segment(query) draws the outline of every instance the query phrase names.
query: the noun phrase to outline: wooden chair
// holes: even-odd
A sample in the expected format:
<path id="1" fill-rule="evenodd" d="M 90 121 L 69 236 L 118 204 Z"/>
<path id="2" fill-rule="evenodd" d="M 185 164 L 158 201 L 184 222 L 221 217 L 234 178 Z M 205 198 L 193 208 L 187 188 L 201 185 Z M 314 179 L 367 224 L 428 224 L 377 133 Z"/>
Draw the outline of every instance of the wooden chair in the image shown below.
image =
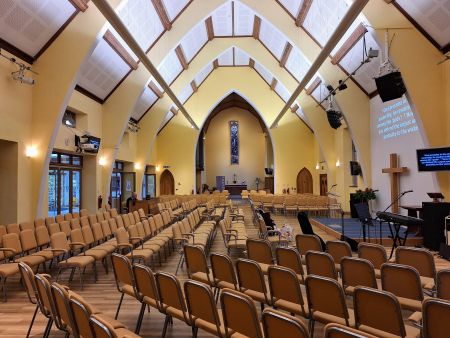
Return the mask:
<path id="1" fill-rule="evenodd" d="M 337 273 L 338 272 L 340 272 L 340 263 L 342 258 L 345 257 L 352 257 L 352 253 L 350 245 L 347 242 L 343 241 L 339 241 L 335 240 L 337 241 L 327 241 L 326 244 L 326 252 L 331 255 L 334 261 Z"/>
<path id="2" fill-rule="evenodd" d="M 304 262 L 304 257 L 308 251 L 317 251 L 319 252 L 323 251 L 322 246 L 320 240 L 316 235 L 302 234 L 297 234 L 295 238 L 296 242 L 296 246 L 298 251 L 302 257 L 303 259 L 303 264 Z"/>
<path id="3" fill-rule="evenodd" d="M 400 305 L 397 299 L 393 294 L 388 292 L 365 287 L 356 287 L 353 295 L 355 316 L 355 327 L 360 330 L 379 337 L 389 338 L 393 336 L 408 337 L 419 337 L 420 330 L 409 326 L 405 326 L 403 320 Z"/>
<path id="4" fill-rule="evenodd" d="M 124 337 L 129 338 L 139 338 L 139 336 L 130 331 L 125 328 L 115 328 L 107 321 L 96 315 L 94 315 L 89 318 L 89 322 L 90 326 L 95 338 L 120 338 Z"/>
<path id="5" fill-rule="evenodd" d="M 253 338 L 263 338 L 263 335 L 261 327 L 253 300 L 248 296 L 240 292 L 228 289 L 224 289 L 221 294 L 220 298 L 224 324 L 227 333 L 227 337 L 231 337 L 231 332 L 235 332 L 243 336 Z"/>
<path id="6" fill-rule="evenodd" d="M 304 302 L 300 286 L 300 282 L 295 272 L 288 268 L 276 266 L 270 266 L 268 272 L 268 276 L 271 299 L 271 303 L 274 308 L 286 311 L 293 315 L 298 315 L 307 318 L 309 315 L 309 311 L 307 306 Z"/>
<path id="7" fill-rule="evenodd" d="M 309 323 L 310 335 L 314 337 L 314 330 L 315 322 L 318 321 L 324 324 L 327 324 L 331 322 L 353 327 L 353 311 L 347 308 L 344 291 L 342 287 L 335 279 L 313 275 L 307 275 L 305 282 L 309 310 L 310 312 Z"/>
<path id="8" fill-rule="evenodd" d="M 287 315 L 279 311 L 274 310 L 270 309 L 265 309 L 262 314 L 262 321 L 264 333 L 264 338 L 277 338 L 281 335 L 291 338 L 309 338 L 308 330 L 302 322 L 295 317 Z"/>
<path id="9" fill-rule="evenodd" d="M 198 246 L 188 245 L 184 245 L 184 254 L 185 258 L 188 277 L 194 280 L 204 283 L 208 285 L 212 288 L 215 288 L 216 286 L 213 275 L 208 266 L 206 256 L 204 251 L 202 247 Z"/>
<path id="10" fill-rule="evenodd" d="M 28 338 L 30 335 L 39 307 L 37 292 L 35 281 L 35 275 L 33 271 L 26 263 L 20 262 L 18 265 L 21 276 L 25 290 L 27 294 L 28 299 L 32 305 L 36 305 L 27 333 L 26 337 Z"/>
<path id="11" fill-rule="evenodd" d="M 341 260 L 341 271 L 342 283 L 345 293 L 349 295 L 352 295 L 356 286 L 365 286 L 370 287 L 376 289 L 378 288 L 373 265 L 370 261 L 364 259 L 351 257 L 343 257 Z"/>

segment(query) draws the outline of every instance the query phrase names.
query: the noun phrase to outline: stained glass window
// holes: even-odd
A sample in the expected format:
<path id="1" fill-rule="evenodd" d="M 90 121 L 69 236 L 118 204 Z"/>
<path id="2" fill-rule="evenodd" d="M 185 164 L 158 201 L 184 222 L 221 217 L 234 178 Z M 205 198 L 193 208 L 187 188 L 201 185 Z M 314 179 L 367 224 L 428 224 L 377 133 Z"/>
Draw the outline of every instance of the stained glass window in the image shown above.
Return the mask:
<path id="1" fill-rule="evenodd" d="M 238 121 L 230 121 L 230 140 L 231 160 L 231 164 L 239 164 L 239 130 Z"/>

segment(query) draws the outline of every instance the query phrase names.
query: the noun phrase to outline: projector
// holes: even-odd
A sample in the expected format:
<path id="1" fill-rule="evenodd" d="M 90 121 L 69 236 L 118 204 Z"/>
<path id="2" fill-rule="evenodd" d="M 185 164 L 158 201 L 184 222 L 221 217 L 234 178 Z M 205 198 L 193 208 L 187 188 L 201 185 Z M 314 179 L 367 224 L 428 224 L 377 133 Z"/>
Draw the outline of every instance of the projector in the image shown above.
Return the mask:
<path id="1" fill-rule="evenodd" d="M 86 151 L 92 151 L 96 150 L 96 145 L 94 144 L 85 143 L 83 144 L 84 143 L 80 144 L 80 148 Z"/>

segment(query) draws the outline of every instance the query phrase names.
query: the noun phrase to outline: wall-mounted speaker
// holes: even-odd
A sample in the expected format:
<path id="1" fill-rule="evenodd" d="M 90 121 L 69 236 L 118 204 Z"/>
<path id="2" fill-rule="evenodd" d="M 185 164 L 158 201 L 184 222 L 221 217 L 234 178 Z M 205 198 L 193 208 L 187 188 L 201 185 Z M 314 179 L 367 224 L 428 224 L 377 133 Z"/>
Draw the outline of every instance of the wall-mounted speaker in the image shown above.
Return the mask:
<path id="1" fill-rule="evenodd" d="M 405 87 L 400 71 L 395 71 L 379 77 L 375 79 L 377 89 L 381 99 L 384 102 L 399 98 L 401 98 L 406 91 L 406 87 Z"/>
<path id="2" fill-rule="evenodd" d="M 326 111 L 327 115 L 328 121 L 330 125 L 333 129 L 338 129 L 341 125 L 341 119 L 342 115 L 341 112 L 337 111 L 336 111 L 333 109 L 329 109 Z"/>

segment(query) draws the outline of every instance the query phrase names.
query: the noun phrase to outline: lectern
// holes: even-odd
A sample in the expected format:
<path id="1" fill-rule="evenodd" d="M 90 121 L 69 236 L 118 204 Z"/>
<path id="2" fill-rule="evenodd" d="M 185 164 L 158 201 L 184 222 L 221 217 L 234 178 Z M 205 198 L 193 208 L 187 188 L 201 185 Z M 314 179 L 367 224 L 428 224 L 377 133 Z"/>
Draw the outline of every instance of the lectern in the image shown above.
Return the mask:
<path id="1" fill-rule="evenodd" d="M 434 251 L 438 251 L 441 243 L 445 242 L 445 219 L 450 213 L 450 203 L 446 202 L 422 202 L 423 212 L 423 216 L 424 224 L 422 229 L 423 237 L 423 242 L 424 246 Z"/>

